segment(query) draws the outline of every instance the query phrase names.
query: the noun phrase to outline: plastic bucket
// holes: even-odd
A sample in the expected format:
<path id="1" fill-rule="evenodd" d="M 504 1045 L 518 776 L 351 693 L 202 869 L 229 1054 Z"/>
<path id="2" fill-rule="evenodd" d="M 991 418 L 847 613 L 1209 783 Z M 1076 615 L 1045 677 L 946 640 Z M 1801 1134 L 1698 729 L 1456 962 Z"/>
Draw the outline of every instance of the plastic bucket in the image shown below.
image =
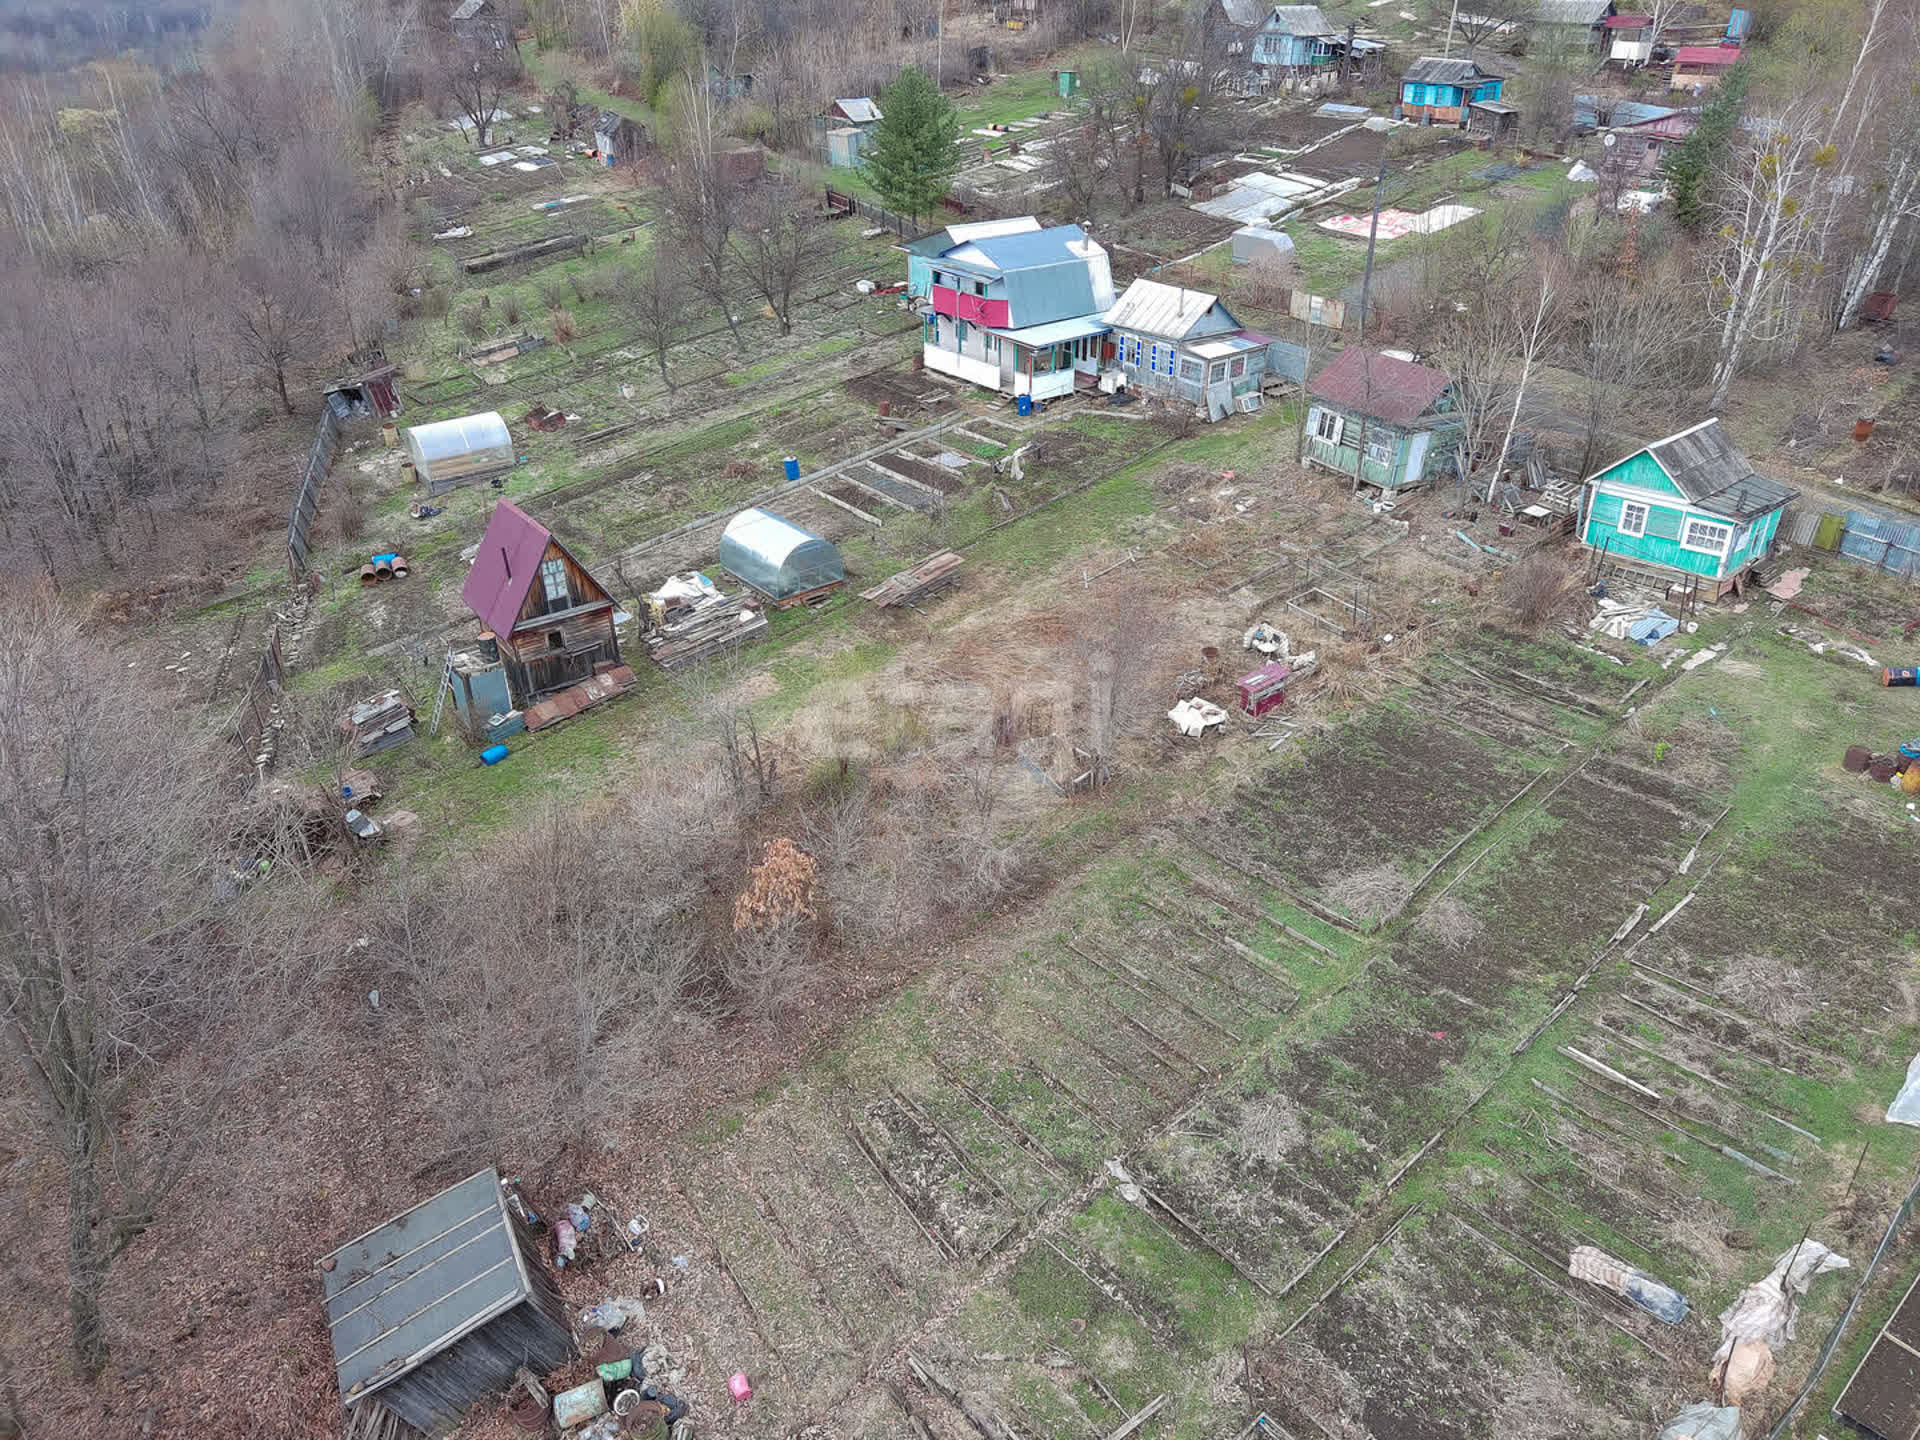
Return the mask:
<path id="1" fill-rule="evenodd" d="M 508 747 L 503 744 L 496 744 L 483 750 L 480 757 L 483 764 L 489 766 L 495 765 L 506 759 L 511 752 Z"/>
<path id="2" fill-rule="evenodd" d="M 1871 752 L 1867 747 L 1856 745 L 1847 748 L 1843 758 L 1843 767 L 1846 771 L 1858 774 L 1866 771 L 1871 761 Z"/>
<path id="3" fill-rule="evenodd" d="M 783 461 L 786 478 L 790 481 L 797 481 L 800 476 L 800 465 L 796 457 L 786 456 Z"/>
<path id="4" fill-rule="evenodd" d="M 1017 413 L 1022 416 L 1029 416 L 1032 412 L 1032 399 L 1030 395 L 1023 394 L 1017 397 L 1016 402 Z"/>
<path id="5" fill-rule="evenodd" d="M 1913 667 L 1884 667 L 1882 685 L 1889 687 L 1913 687 L 1920 684 L 1920 670 Z"/>

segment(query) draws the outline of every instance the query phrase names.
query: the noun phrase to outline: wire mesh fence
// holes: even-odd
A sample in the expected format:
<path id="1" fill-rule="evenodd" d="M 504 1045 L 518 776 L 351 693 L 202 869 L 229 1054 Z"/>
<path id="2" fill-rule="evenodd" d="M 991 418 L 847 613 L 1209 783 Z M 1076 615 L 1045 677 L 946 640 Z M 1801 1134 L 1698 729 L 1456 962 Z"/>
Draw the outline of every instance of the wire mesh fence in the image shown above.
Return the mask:
<path id="1" fill-rule="evenodd" d="M 1794 1396 L 1767 1435 L 1767 1440 L 1783 1440 L 1805 1402 L 1822 1383 L 1854 1317 L 1862 1305 L 1873 1278 L 1920 1201 L 1920 1176 L 1915 1181 L 1891 1218 L 1881 1241 L 1872 1258 L 1863 1269 L 1851 1299 L 1826 1338 L 1804 1385 Z"/>

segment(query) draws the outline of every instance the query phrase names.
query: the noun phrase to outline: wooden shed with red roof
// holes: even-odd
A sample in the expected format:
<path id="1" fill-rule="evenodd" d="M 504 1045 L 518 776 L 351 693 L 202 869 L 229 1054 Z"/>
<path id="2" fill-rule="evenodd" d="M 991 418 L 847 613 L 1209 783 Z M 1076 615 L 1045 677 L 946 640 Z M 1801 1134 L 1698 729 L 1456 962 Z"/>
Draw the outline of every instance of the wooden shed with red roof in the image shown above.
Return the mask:
<path id="1" fill-rule="evenodd" d="M 1742 51 L 1738 45 L 1684 45 L 1676 48 L 1670 89 L 1700 92 L 1715 87 L 1742 58 Z"/>
<path id="2" fill-rule="evenodd" d="M 1459 407 L 1450 377 L 1443 371 L 1417 363 L 1408 356 L 1356 345 L 1343 350 L 1307 387 L 1311 403 L 1306 424 L 1305 461 L 1391 493 L 1432 483 L 1436 476 L 1454 470 L 1456 453 L 1465 433 L 1467 417 Z"/>
<path id="3" fill-rule="evenodd" d="M 615 602 L 607 590 L 551 531 L 509 500 L 496 505 L 461 596 L 495 638 L 514 704 L 524 710 L 542 697 L 578 684 L 621 666 L 614 616 Z"/>

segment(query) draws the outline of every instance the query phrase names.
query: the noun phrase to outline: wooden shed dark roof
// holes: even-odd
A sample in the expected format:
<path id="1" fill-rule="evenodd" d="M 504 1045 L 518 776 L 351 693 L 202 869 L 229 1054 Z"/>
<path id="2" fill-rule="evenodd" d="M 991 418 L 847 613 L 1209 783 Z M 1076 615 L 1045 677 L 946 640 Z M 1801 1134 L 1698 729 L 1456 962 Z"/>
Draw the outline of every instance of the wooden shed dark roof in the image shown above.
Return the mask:
<path id="1" fill-rule="evenodd" d="M 484 1169 L 346 1244 L 322 1262 L 323 1286 L 341 1396 L 348 1403 L 388 1386 L 485 1324 L 534 1296 L 534 1286 L 511 1219 L 505 1207 L 498 1172 Z"/>
<path id="2" fill-rule="evenodd" d="M 1308 390 L 1317 399 L 1351 413 L 1402 425 L 1412 424 L 1440 399 L 1451 382 L 1445 372 L 1361 346 L 1348 346 L 1314 379 Z"/>

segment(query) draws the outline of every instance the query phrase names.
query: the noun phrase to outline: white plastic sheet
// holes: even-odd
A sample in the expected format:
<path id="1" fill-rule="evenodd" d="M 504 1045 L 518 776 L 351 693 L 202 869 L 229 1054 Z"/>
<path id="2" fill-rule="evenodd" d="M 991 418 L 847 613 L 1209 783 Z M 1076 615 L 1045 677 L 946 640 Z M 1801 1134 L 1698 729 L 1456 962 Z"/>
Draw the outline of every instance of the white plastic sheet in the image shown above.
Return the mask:
<path id="1" fill-rule="evenodd" d="M 1741 1440 L 1740 1410 L 1736 1407 L 1716 1407 L 1704 1401 L 1684 1408 L 1660 1433 L 1659 1440 Z"/>
<path id="2" fill-rule="evenodd" d="M 1886 1112 L 1888 1122 L 1920 1127 L 1920 1055 L 1916 1055 L 1908 1067 L 1905 1082 Z"/>

